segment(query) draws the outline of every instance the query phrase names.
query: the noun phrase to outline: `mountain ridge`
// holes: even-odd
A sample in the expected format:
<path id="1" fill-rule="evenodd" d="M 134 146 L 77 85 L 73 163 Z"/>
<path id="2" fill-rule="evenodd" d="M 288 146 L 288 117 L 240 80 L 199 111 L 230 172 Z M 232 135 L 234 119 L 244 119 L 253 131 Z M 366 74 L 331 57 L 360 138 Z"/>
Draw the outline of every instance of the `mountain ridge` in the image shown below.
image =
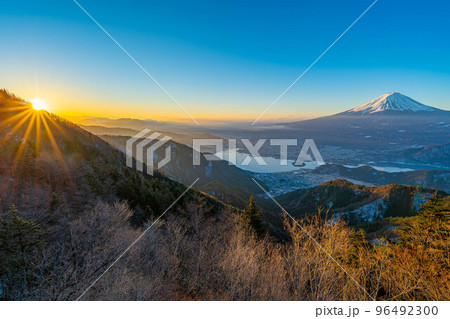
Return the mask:
<path id="1" fill-rule="evenodd" d="M 300 218 L 308 215 L 321 208 L 325 211 L 329 210 L 329 217 L 334 215 L 333 219 L 338 218 L 345 218 L 352 226 L 361 223 L 373 222 L 388 217 L 397 217 L 414 216 L 423 204 L 425 204 L 435 191 L 442 196 L 449 196 L 444 192 L 429 188 L 395 184 L 390 184 L 379 186 L 371 186 L 357 185 L 350 182 L 343 178 L 332 180 L 315 187 L 306 189 L 299 189 L 276 197 L 277 201 L 291 214 L 295 217 Z"/>

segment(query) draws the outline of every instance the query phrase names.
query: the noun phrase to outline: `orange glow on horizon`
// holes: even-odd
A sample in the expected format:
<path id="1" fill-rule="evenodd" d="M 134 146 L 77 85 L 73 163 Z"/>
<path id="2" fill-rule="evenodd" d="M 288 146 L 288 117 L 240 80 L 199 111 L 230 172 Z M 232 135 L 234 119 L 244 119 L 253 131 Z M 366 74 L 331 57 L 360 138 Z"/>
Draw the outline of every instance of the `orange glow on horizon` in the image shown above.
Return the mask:
<path id="1" fill-rule="evenodd" d="M 56 114 L 73 122 L 82 124 L 84 120 L 92 118 L 101 118 L 116 119 L 125 118 L 141 120 L 152 120 L 164 122 L 170 122 L 188 124 L 195 124 L 190 117 L 179 112 L 174 112 L 170 114 L 158 112 L 136 112 L 130 111 L 125 113 L 123 112 L 111 112 L 105 113 L 95 112 L 77 112 L 64 111 L 56 113 Z M 195 119 L 201 122 L 200 124 L 217 123 L 223 123 L 228 122 L 231 124 L 234 122 L 253 122 L 257 116 L 257 112 L 248 112 L 238 115 L 229 113 L 213 114 L 204 113 L 199 116 L 193 112 L 192 115 Z M 320 114 L 303 114 L 293 115 L 290 113 L 280 113 L 275 116 L 268 116 L 259 122 L 288 122 L 297 121 L 315 118 L 326 115 L 326 113 Z"/>
<path id="2" fill-rule="evenodd" d="M 96 117 L 114 119 L 125 118 L 143 120 L 153 120 L 163 122 L 170 122 L 195 125 L 191 118 L 172 103 L 164 101 L 155 101 L 115 100 L 109 101 L 108 97 L 91 95 L 80 96 L 69 90 L 62 90 L 54 91 L 49 89 L 43 90 L 26 92 L 21 96 L 46 96 L 46 100 L 34 99 L 31 103 L 36 110 L 47 110 L 77 124 L 83 124 L 83 120 Z M 206 105 L 203 103 L 194 105 L 186 105 L 186 110 L 202 125 L 213 125 L 219 123 L 223 125 L 235 122 L 253 122 L 260 112 L 262 107 L 253 103 L 248 105 Z M 265 115 L 261 122 L 287 122 L 304 120 L 329 115 L 325 112 L 296 112 L 292 110 L 281 110 L 277 109 Z M 47 106 L 51 104 L 51 109 Z"/>

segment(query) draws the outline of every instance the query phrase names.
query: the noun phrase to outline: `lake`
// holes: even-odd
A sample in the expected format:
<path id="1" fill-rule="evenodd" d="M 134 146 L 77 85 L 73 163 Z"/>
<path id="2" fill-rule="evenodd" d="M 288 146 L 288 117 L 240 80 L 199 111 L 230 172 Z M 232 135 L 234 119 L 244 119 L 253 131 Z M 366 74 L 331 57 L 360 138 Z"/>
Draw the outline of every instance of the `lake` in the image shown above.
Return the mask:
<path id="1" fill-rule="evenodd" d="M 288 160 L 286 165 L 282 165 L 279 159 L 272 157 L 268 157 L 260 156 L 259 158 L 263 160 L 267 165 L 260 165 L 256 160 L 256 158 L 248 154 L 242 153 L 237 148 L 236 153 L 236 166 L 241 169 L 252 172 L 259 173 L 273 173 L 286 172 L 293 171 L 301 169 L 314 169 L 320 165 L 316 162 L 306 162 L 304 166 L 300 167 L 294 165 L 295 160 Z M 229 161 L 230 155 L 232 151 L 227 149 L 221 152 L 214 153 L 216 156 L 225 161 Z M 252 159 L 247 165 L 241 165 L 248 156 Z"/>
<path id="2" fill-rule="evenodd" d="M 272 157 L 262 156 L 258 157 L 263 160 L 267 165 L 260 165 L 253 156 L 248 154 L 239 152 L 239 148 L 236 151 L 236 166 L 240 169 L 256 173 L 274 173 L 287 172 L 305 169 L 315 169 L 320 165 L 316 162 L 306 162 L 304 166 L 300 167 L 294 165 L 295 160 L 287 160 L 287 165 L 282 165 L 279 159 Z M 356 168 L 362 166 L 369 166 L 379 171 L 384 171 L 389 173 L 404 172 L 411 171 L 424 168 L 417 168 L 407 165 L 401 165 L 395 166 L 390 164 L 382 165 L 373 163 L 373 164 L 343 165 L 344 166 L 350 168 Z M 228 149 L 221 152 L 214 153 L 216 156 L 225 161 L 229 161 L 231 150 Z M 248 155 L 252 160 L 246 165 L 242 165 L 242 164 Z"/>

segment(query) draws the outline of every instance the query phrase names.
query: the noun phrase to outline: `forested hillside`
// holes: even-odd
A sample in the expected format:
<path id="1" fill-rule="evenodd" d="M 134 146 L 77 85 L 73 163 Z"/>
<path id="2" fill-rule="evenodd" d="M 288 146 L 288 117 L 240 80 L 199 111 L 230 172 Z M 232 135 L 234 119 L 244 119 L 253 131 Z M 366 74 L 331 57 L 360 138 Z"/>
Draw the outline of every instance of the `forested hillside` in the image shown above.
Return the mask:
<path id="1" fill-rule="evenodd" d="M 135 220 L 138 225 L 160 214 L 186 189 L 185 185 L 167 178 L 160 173 L 156 173 L 154 177 L 138 173 L 134 170 L 126 167 L 124 154 L 116 150 L 104 141 L 73 124 L 45 111 L 35 111 L 25 102 L 10 96 L 2 106 L 1 138 L 0 145 L 2 149 L 0 160 L 1 192 L 1 206 L 5 209 L 13 204 L 20 209 L 31 209 L 40 212 L 59 209 L 76 213 L 88 207 L 95 206 L 98 200 L 106 201 L 111 203 L 117 200 L 126 200 L 135 211 Z M 191 192 L 176 204 L 181 205 L 193 199 L 212 203 L 217 207 L 223 205 L 211 197 L 197 192 Z"/>
<path id="2" fill-rule="evenodd" d="M 208 161 L 202 153 L 200 156 L 200 165 L 193 165 L 193 152 L 192 148 L 174 141 L 169 141 L 166 145 L 171 148 L 171 161 L 162 167 L 161 171 L 174 179 L 189 185 L 199 177 L 195 187 L 218 198 L 225 203 L 244 208 L 250 196 L 254 196 L 257 198 L 258 204 L 268 209 L 276 208 L 272 201 L 261 198 L 255 196 L 261 192 L 261 190 L 253 180 L 254 177 L 249 173 L 235 166 L 224 160 L 212 161 Z M 123 152 L 125 152 L 126 142 L 131 136 L 100 135 L 99 137 Z M 164 158 L 165 148 L 159 148 L 155 152 L 157 158 Z M 170 132 L 166 135 L 171 137 Z M 260 180 L 260 184 L 265 185 Z"/>

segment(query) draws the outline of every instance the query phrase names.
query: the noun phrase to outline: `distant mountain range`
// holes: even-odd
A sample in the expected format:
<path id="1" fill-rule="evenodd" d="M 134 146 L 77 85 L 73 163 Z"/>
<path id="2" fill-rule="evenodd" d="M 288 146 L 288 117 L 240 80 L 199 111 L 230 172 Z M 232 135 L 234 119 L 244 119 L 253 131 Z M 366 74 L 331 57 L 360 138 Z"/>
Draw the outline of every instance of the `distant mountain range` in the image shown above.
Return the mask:
<path id="1" fill-rule="evenodd" d="M 138 124 L 135 129 L 127 128 L 127 124 L 122 124 L 126 127 L 107 127 L 101 126 L 81 125 L 81 127 L 95 135 L 100 136 L 126 136 L 130 137 L 135 135 L 145 128 L 150 129 L 157 131 L 163 135 L 167 135 L 171 137 L 172 140 L 178 143 L 184 144 L 192 147 L 193 139 L 212 139 L 220 137 L 207 133 L 190 132 L 166 131 L 168 127 L 165 127 L 166 130 L 160 130 L 162 127 L 154 125 L 150 122 L 141 122 L 141 120 L 135 120 Z M 133 123 L 134 120 L 130 120 L 129 123 Z M 116 124 L 120 125 L 120 122 Z"/>
<path id="2" fill-rule="evenodd" d="M 149 119 L 141 120 L 143 119 L 123 118 L 114 119 L 108 118 L 96 117 L 86 118 L 87 119 L 78 120 L 77 123 L 82 126 L 99 126 L 107 128 L 125 128 L 140 131 L 146 128 L 151 128 L 154 130 L 162 131 L 179 132 L 190 132 L 198 130 L 198 127 L 195 125 L 179 123 L 172 122 L 158 121 Z"/>

